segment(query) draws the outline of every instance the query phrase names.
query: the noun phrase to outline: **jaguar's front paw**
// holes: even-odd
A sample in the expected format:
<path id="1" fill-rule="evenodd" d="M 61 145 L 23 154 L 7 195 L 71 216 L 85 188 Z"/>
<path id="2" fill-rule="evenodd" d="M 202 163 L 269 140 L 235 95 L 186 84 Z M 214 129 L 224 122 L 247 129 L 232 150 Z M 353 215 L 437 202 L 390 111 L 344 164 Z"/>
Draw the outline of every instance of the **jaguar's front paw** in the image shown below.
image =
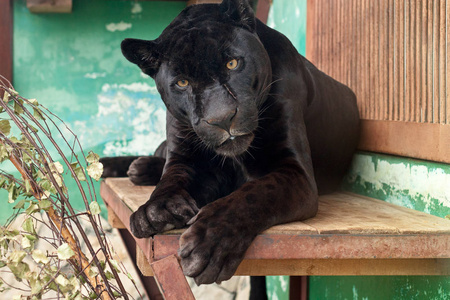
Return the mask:
<path id="1" fill-rule="evenodd" d="M 161 157 L 149 156 L 145 157 L 141 157 L 133 161 L 129 167 L 127 174 L 130 179 L 134 184 L 139 185 L 156 185 L 159 181 L 161 177 L 165 163 L 165 159 Z"/>
<path id="2" fill-rule="evenodd" d="M 134 236 L 138 238 L 143 238 L 175 228 L 181 228 L 185 226 L 187 222 L 195 216 L 198 211 L 197 205 L 187 192 L 181 192 L 177 194 L 168 196 L 152 196 L 150 200 L 130 216 L 130 229 Z"/>
<path id="3" fill-rule="evenodd" d="M 216 203 L 211 203 L 201 209 L 195 218 L 190 221 L 191 225 L 181 237 L 179 254 L 183 271 L 185 275 L 193 277 L 197 285 L 203 284 L 218 283 L 229 279 L 233 276 L 243 257 L 247 249 L 253 240 L 255 235 L 251 234 L 249 228 L 238 224 L 240 220 L 236 220 L 236 213 L 225 208 L 216 207 L 209 209 Z"/>
<path id="4" fill-rule="evenodd" d="M 128 170 L 131 163 L 139 157 L 135 156 L 121 156 L 119 157 L 104 157 L 100 158 L 100 161 L 103 165 L 103 171 L 102 178 L 113 177 L 126 177 L 127 175 L 127 170 Z"/>

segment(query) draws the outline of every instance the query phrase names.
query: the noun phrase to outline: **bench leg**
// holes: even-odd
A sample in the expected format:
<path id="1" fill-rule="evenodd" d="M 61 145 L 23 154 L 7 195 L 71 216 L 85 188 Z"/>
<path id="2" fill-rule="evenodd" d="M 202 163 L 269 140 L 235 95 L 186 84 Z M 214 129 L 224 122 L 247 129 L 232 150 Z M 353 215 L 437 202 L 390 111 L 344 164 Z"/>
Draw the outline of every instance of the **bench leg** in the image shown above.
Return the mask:
<path id="1" fill-rule="evenodd" d="M 154 276 L 159 286 L 161 292 L 166 300 L 177 300 L 181 299 L 190 300 L 195 300 L 194 296 L 184 275 L 178 260 L 174 254 L 163 259 L 154 262 L 150 264 L 154 274 Z"/>
<path id="2" fill-rule="evenodd" d="M 307 300 L 308 298 L 308 276 L 290 276 L 290 292 L 289 299 L 294 300 Z"/>
<path id="3" fill-rule="evenodd" d="M 163 297 L 160 292 L 154 277 L 144 276 L 139 269 L 136 263 L 136 254 L 137 246 L 135 240 L 127 229 L 119 229 L 119 232 L 123 241 L 127 249 L 128 253 L 132 260 L 134 266 L 136 270 L 139 275 L 139 279 L 144 287 L 144 291 L 149 299 L 156 300 L 163 300 Z"/>

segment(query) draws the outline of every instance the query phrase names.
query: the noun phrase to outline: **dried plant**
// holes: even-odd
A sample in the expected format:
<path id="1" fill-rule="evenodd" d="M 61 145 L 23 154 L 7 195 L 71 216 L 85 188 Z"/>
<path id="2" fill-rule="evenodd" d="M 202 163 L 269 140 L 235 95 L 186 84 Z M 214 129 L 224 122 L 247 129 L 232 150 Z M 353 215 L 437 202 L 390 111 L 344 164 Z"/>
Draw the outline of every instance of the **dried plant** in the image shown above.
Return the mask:
<path id="1" fill-rule="evenodd" d="M 103 168 L 99 161 L 99 156 L 92 152 L 85 156 L 77 137 L 66 125 L 63 121 L 33 99 L 28 100 L 20 96 L 6 79 L 0 76 L 0 112 L 0 166 L 11 162 L 18 172 L 5 172 L 4 168 L 0 169 L 0 189 L 6 190 L 8 201 L 14 210 L 14 214 L 0 230 L 0 274 L 11 272 L 21 285 L 19 292 L 27 299 L 41 299 L 45 297 L 73 299 L 114 299 L 118 297 L 129 298 L 118 273 L 125 274 L 128 281 L 133 279 L 114 258 L 113 252 L 103 229 L 100 216 L 100 207 L 97 201 L 92 179 L 99 180 Z M 76 183 L 79 197 L 84 201 L 85 211 L 78 211 L 73 208 L 69 200 L 69 192 L 65 181 L 71 176 Z M 99 249 L 95 249 L 85 230 L 85 223 L 92 227 Z M 37 225 L 48 227 L 49 236 L 40 236 L 36 229 Z M 39 249 L 35 246 L 44 242 L 52 246 L 53 251 Z M 16 286 L 1 280 L 0 288 L 4 290 Z M 63 267 L 67 262 L 71 267 L 71 272 L 67 272 Z M 17 226 L 18 216 L 22 216 Z"/>

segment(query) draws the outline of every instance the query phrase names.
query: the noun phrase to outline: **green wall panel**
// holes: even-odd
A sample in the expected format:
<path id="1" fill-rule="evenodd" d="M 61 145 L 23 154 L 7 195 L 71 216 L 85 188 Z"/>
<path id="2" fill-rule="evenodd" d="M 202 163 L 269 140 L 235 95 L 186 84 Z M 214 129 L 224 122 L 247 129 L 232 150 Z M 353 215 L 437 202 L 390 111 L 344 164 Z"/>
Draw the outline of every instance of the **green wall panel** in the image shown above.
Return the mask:
<path id="1" fill-rule="evenodd" d="M 395 204 L 442 217 L 450 215 L 450 165 L 418 160 L 371 153 L 358 153 L 355 157 L 350 171 L 343 184 L 344 189 L 360 194 L 386 201 Z"/>
<path id="2" fill-rule="evenodd" d="M 268 300 L 288 300 L 289 298 L 289 290 L 290 285 L 289 276 L 266 276 L 266 280 L 267 294 Z"/>
<path id="3" fill-rule="evenodd" d="M 364 152 L 356 154 L 349 172 L 343 183 L 344 190 L 386 201 L 398 205 L 421 211 L 441 217 L 445 217 L 450 214 L 450 166 L 445 164 Z M 450 276 L 370 276 L 366 277 L 354 276 L 342 276 L 338 277 L 319 276 L 310 278 L 310 299 L 362 299 L 366 300 L 415 299 L 419 300 L 426 299 L 450 299 Z"/>
<path id="4" fill-rule="evenodd" d="M 448 277 L 438 276 L 419 276 L 415 277 L 407 276 L 374 276 L 360 277 L 346 276 L 332 277 L 326 276 L 324 277 L 310 277 L 310 284 L 311 288 L 309 294 L 311 300 L 372 300 L 445 300 L 450 299 L 450 286 Z"/>
<path id="5" fill-rule="evenodd" d="M 306 44 L 306 26 L 307 4 L 307 0 L 275 0 L 271 7 L 267 24 L 271 27 L 281 32 L 288 37 L 299 52 L 303 55 L 305 54 Z"/>
<path id="6" fill-rule="evenodd" d="M 165 137 L 165 109 L 152 79 L 140 72 L 138 68 L 127 61 L 121 54 L 120 43 L 126 37 L 149 39 L 154 39 L 187 4 L 183 2 L 151 1 L 147 2 L 100 0 L 74 0 L 73 12 L 69 14 L 31 14 L 27 8 L 25 0 L 14 0 L 14 52 L 13 61 L 14 73 L 13 84 L 22 96 L 36 99 L 66 122 L 67 126 L 75 132 L 85 151 L 92 150 L 103 156 L 110 156 L 132 154 L 151 154 Z M 70 194 L 71 203 L 76 209 L 84 210 L 84 205 L 69 174 L 66 179 Z M 0 211 L 0 219 L 3 223 L 13 211 L 8 207 Z M 3 163 L 1 168 L 9 172 L 14 172 L 14 167 Z M 58 159 L 56 152 L 50 152 L 54 158 Z M 5 199 L 4 193 L 0 193 L 1 199 Z"/>
<path id="7" fill-rule="evenodd" d="M 69 126 L 78 134 L 83 146 L 87 149 L 104 144 L 103 154 L 107 155 L 134 154 L 150 154 L 165 137 L 165 110 L 152 80 L 123 58 L 120 49 L 120 42 L 126 37 L 154 39 L 185 6 L 185 2 L 138 2 L 132 1 L 80 0 L 74 1 L 73 14 L 31 14 L 26 7 L 25 1 L 14 1 L 14 85 L 23 96 L 37 99 L 67 122 Z"/>

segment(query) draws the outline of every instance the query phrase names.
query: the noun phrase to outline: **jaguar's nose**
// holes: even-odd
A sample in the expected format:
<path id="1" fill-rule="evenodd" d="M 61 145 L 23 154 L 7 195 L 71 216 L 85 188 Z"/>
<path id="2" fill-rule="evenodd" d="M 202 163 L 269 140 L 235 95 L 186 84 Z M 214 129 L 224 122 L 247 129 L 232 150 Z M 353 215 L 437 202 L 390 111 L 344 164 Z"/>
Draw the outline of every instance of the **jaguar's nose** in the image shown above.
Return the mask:
<path id="1" fill-rule="evenodd" d="M 228 113 L 224 118 L 220 119 L 211 119 L 204 121 L 209 125 L 218 127 L 228 132 L 230 132 L 230 130 L 233 120 L 237 113 L 238 109 L 236 107 L 236 109 Z"/>

